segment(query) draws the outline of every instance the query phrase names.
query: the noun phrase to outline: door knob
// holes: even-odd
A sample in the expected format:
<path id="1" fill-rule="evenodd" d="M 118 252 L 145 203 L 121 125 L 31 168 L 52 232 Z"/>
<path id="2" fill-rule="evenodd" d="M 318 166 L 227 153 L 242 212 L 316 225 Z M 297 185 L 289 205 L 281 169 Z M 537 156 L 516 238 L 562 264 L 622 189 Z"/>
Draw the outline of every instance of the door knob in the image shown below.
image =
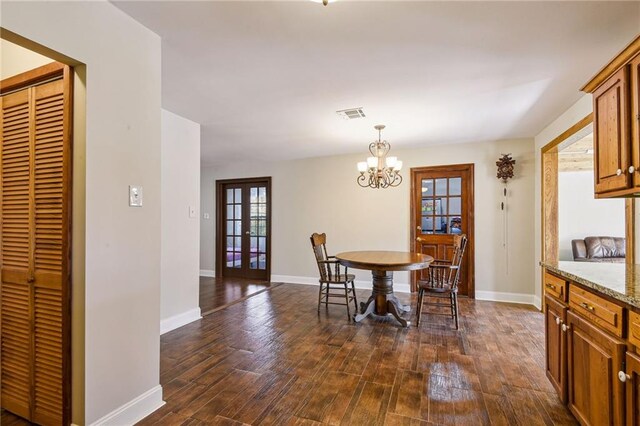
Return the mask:
<path id="1" fill-rule="evenodd" d="M 569 326 L 565 325 L 567 324 L 562 324 L 562 331 L 565 332 L 569 329 Z"/>
<path id="2" fill-rule="evenodd" d="M 419 225 L 415 227 L 417 228 L 416 229 L 419 231 L 421 231 L 422 230 L 420 225 Z"/>
<path id="3" fill-rule="evenodd" d="M 635 172 L 635 170 L 634 166 L 630 166 L 628 172 L 629 170 L 630 175 L 631 174 Z"/>
<path id="4" fill-rule="evenodd" d="M 622 169 L 617 169 L 616 174 L 618 176 L 620 176 L 622 173 Z"/>
<path id="5" fill-rule="evenodd" d="M 250 231 L 246 231 L 245 233 L 246 235 L 250 235 Z"/>
<path id="6" fill-rule="evenodd" d="M 556 319 L 556 324 L 559 325 L 562 323 L 562 322 L 558 316 Z"/>
<path id="7" fill-rule="evenodd" d="M 625 383 L 624 382 L 631 380 L 631 376 L 623 371 L 619 371 L 618 374 L 618 378 L 621 382 Z"/>

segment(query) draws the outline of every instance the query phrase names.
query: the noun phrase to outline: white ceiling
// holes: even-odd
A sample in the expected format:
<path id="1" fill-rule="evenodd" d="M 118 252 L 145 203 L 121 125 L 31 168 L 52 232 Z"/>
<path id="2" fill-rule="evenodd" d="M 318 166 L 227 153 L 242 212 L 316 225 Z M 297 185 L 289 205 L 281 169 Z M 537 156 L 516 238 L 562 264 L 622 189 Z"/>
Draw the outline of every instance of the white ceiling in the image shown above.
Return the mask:
<path id="1" fill-rule="evenodd" d="M 640 31 L 640 2 L 378 2 L 338 1 L 326 7 L 310 1 L 284 2 L 197 2 L 136 1 L 115 3 L 118 7 L 163 37 L 163 107 L 203 125 L 202 164 L 215 164 L 242 159 L 288 159 L 344 153 L 366 153 L 367 144 L 377 136 L 372 126 L 379 123 L 388 125 L 383 135 L 394 148 L 518 138 L 534 136 L 580 97 L 579 88 Z M 352 107 L 363 107 L 368 117 L 349 121 L 341 120 L 334 111 Z"/>

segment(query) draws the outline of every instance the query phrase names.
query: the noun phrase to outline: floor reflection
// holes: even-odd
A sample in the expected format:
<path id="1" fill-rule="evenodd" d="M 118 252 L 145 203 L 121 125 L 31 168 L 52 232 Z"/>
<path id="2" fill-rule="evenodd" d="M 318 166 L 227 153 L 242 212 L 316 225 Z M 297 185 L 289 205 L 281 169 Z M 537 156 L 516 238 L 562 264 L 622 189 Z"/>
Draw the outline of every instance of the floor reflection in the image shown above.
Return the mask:
<path id="1" fill-rule="evenodd" d="M 239 279 L 200 277 L 200 307 L 203 315 L 211 313 L 230 305 L 246 299 L 254 295 L 269 289 L 275 285 L 269 282 L 244 279 Z"/>

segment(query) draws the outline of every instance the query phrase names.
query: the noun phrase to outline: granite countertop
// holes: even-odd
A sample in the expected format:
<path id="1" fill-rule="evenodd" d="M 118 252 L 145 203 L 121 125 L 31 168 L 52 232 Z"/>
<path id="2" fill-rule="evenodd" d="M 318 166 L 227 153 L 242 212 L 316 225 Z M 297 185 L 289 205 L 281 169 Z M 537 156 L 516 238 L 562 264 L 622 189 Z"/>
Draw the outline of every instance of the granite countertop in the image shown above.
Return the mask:
<path id="1" fill-rule="evenodd" d="M 632 306 L 640 309 L 640 265 L 627 265 L 623 263 L 607 263 L 585 262 L 560 261 L 558 262 L 540 262 L 540 265 L 546 268 L 550 271 L 570 280 Z"/>

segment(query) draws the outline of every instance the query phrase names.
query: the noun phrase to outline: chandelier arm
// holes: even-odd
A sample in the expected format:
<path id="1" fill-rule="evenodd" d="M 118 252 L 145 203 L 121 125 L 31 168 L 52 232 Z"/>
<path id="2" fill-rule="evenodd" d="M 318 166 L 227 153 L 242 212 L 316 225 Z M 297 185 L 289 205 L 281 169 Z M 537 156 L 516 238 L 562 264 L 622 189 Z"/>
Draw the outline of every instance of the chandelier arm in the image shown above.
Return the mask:
<path id="1" fill-rule="evenodd" d="M 391 148 L 391 144 L 386 141 L 382 141 L 382 143 L 384 151 L 384 155 L 386 158 L 386 156 L 390 151 Z"/>
<path id="2" fill-rule="evenodd" d="M 377 145 L 377 143 L 376 142 L 372 142 L 369 146 L 369 152 L 370 152 L 372 156 L 377 157 L 376 149 Z"/>
<path id="3" fill-rule="evenodd" d="M 403 176 L 398 173 L 397 172 L 394 178 L 394 181 L 392 186 L 399 186 L 402 182 L 403 178 L 401 177 Z M 396 182 L 397 180 L 397 184 Z"/>
<path id="4" fill-rule="evenodd" d="M 364 174 L 364 173 L 362 173 L 357 177 L 357 181 L 358 185 L 364 188 L 365 188 L 369 185 L 362 183 L 366 181 L 366 178 Z"/>

